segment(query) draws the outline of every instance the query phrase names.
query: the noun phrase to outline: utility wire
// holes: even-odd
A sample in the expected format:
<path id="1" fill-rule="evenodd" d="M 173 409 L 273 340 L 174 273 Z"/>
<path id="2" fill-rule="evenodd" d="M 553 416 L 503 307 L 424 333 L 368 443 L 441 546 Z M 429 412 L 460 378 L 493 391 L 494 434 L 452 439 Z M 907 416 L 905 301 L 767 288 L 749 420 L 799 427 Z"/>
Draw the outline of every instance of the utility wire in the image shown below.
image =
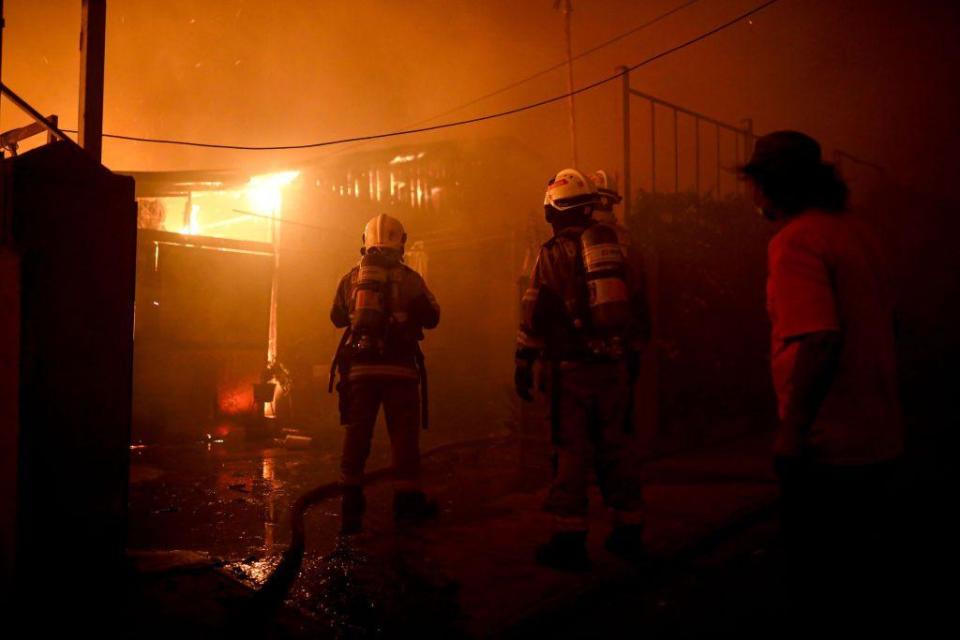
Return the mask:
<path id="1" fill-rule="evenodd" d="M 461 104 L 423 119 L 412 122 L 406 127 L 415 127 L 462 110 L 491 98 L 509 91 L 548 74 L 567 65 L 567 61 L 563 61 L 546 68 Z M 669 10 L 647 21 L 577 54 L 570 61 L 575 61 L 586 57 L 623 39 L 648 28 L 677 13 L 701 1 L 699 0 L 690 0 Z M 113 134 L 102 134 L 106 137 L 143 142 L 161 142 L 160 140 Z M 171 144 L 189 144 L 185 141 L 169 140 L 164 142 Z M 66 129 L 67 133 L 76 133 L 76 130 Z M 210 145 L 220 149 L 222 145 Z M 362 142 L 366 140 L 354 140 L 353 142 Z"/>
<path id="2" fill-rule="evenodd" d="M 490 92 L 477 97 L 467 102 L 414 123 L 410 126 L 416 126 L 450 114 L 506 92 L 550 73 L 567 65 L 567 61 L 563 61 Z M 572 57 L 571 62 L 584 58 L 599 50 L 647 28 L 699 2 L 701 0 L 690 0 L 678 6 L 610 39 L 600 43 Z"/>
<path id="3" fill-rule="evenodd" d="M 567 65 L 567 61 L 562 61 L 528 76 L 510 83 L 497 89 L 433 115 L 404 125 L 406 127 L 416 127 L 457 112 L 535 80 Z M 572 62 L 586 57 L 599 50 L 652 26 L 661 21 L 699 2 L 701 0 L 690 0 L 647 21 L 579 53 L 569 61 Z M 362 145 L 362 141 L 342 146 L 327 157 L 338 155 Z"/>
<path id="4" fill-rule="evenodd" d="M 429 126 L 409 128 L 390 132 L 350 137 L 296 145 L 253 146 L 247 145 L 234 145 L 131 136 L 116 134 L 103 134 L 107 138 L 148 143 L 207 148 L 250 151 L 273 151 L 318 148 L 356 142 L 375 140 L 453 128 L 514 115 L 542 107 L 594 89 L 620 78 L 624 72 L 620 72 L 574 90 L 545 99 L 502 111 L 465 119 Z M 633 71 L 689 47 L 718 33 L 756 14 L 780 0 L 767 0 L 767 1 L 697 36 L 654 55 L 626 68 L 625 72 Z"/>

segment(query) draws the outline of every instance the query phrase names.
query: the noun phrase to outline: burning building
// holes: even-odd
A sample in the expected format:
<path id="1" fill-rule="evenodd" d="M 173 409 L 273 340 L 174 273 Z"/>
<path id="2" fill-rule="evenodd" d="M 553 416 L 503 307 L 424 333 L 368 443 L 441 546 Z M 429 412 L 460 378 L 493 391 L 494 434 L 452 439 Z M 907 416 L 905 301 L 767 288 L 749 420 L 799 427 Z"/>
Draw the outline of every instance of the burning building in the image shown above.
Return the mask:
<path id="1" fill-rule="evenodd" d="M 233 436 L 263 428 L 263 419 L 275 430 L 280 424 L 313 431 L 335 424 L 335 404 L 326 395 L 327 374 L 337 338 L 326 316 L 339 277 L 356 261 L 361 227 L 373 214 L 386 212 L 403 220 L 410 233 L 406 262 L 429 279 L 432 272 L 446 274 L 430 283 L 445 306 L 445 326 L 457 324 L 475 336 L 471 346 L 453 343 L 462 332 L 451 329 L 428 343 L 430 361 L 450 375 L 438 376 L 438 411 L 444 412 L 444 397 L 470 397 L 447 385 L 488 385 L 492 402 L 480 410 L 490 422 L 504 419 L 495 378 L 510 375 L 485 357 L 492 351 L 508 353 L 515 326 L 516 283 L 528 248 L 536 242 L 537 206 L 516 209 L 516 202 L 535 202 L 542 175 L 528 176 L 531 154 L 513 141 L 495 140 L 475 144 L 443 143 L 342 154 L 261 173 L 214 171 L 135 173 L 139 214 L 134 417 L 135 438 L 150 442 Z M 260 381 L 271 381 L 276 385 L 274 400 L 261 404 L 253 391 Z M 483 313 L 476 304 L 495 303 L 497 313 Z M 464 350 L 477 349 L 472 357 L 461 357 Z"/>

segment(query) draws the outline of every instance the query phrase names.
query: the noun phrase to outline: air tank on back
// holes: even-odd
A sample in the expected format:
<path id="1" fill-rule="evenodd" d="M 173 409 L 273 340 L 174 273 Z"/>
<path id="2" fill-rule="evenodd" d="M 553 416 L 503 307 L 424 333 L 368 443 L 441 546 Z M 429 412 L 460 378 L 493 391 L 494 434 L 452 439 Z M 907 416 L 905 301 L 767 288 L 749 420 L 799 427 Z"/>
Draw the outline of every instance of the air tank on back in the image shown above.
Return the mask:
<path id="1" fill-rule="evenodd" d="M 581 234 L 581 247 L 589 298 L 589 306 L 592 325 L 595 330 L 614 331 L 625 329 L 629 323 L 630 313 L 626 263 L 616 229 L 608 224 L 598 223 L 590 226 Z"/>
<path id="2" fill-rule="evenodd" d="M 355 290 L 354 313 L 351 326 L 352 333 L 358 337 L 379 337 L 384 333 L 387 320 L 387 311 L 385 307 L 387 288 L 388 269 L 382 258 L 374 254 L 366 254 L 361 258 L 359 267 L 357 285 Z"/>

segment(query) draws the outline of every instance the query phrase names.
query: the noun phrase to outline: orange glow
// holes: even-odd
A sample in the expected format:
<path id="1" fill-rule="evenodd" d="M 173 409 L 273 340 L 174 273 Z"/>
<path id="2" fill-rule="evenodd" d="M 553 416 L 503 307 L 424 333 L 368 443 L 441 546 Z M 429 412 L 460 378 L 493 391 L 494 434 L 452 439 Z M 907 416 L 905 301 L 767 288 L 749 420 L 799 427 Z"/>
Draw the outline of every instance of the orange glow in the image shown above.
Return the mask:
<path id="1" fill-rule="evenodd" d="M 244 187 L 231 189 L 209 189 L 221 183 L 197 183 L 198 190 L 191 191 L 189 196 L 178 196 L 141 199 L 141 208 L 149 207 L 153 214 L 149 220 L 149 227 L 181 234 L 260 242 L 273 242 L 276 231 L 273 220 L 281 217 L 284 189 L 300 175 L 297 170 L 253 176 Z"/>
<path id="2" fill-rule="evenodd" d="M 283 188 L 288 185 L 300 175 L 300 171 L 285 171 L 276 173 L 254 176 L 248 184 L 245 190 L 249 205 L 252 212 L 273 217 L 279 217 L 282 205 Z"/>
<path id="3" fill-rule="evenodd" d="M 235 416 L 249 414 L 254 408 L 253 384 L 257 379 L 252 377 L 246 380 L 238 381 L 228 386 L 224 385 L 218 389 L 217 397 L 219 413 L 225 416 Z"/>

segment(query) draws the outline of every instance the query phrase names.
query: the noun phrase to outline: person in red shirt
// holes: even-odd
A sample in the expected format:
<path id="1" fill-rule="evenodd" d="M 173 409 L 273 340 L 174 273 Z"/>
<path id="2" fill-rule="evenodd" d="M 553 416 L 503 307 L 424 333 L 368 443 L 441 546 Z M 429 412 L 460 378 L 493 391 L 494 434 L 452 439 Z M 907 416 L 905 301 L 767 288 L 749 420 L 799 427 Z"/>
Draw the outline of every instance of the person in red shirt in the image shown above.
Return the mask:
<path id="1" fill-rule="evenodd" d="M 758 138 L 750 161 L 739 170 L 752 188 L 754 202 L 764 216 L 781 226 L 768 248 L 767 306 L 771 323 L 772 376 L 779 403 L 780 423 L 774 447 L 775 465 L 781 482 L 784 542 L 789 556 L 802 571 L 794 576 L 816 579 L 815 593 L 825 594 L 830 589 L 858 591 L 864 580 L 885 564 L 876 559 L 890 557 L 889 534 L 894 524 L 892 493 L 896 464 L 905 446 L 896 379 L 893 294 L 880 243 L 870 228 L 847 211 L 847 188 L 832 166 L 823 162 L 818 142 L 796 131 L 780 131 Z M 837 599 L 826 595 L 820 604 L 837 603 Z"/>

